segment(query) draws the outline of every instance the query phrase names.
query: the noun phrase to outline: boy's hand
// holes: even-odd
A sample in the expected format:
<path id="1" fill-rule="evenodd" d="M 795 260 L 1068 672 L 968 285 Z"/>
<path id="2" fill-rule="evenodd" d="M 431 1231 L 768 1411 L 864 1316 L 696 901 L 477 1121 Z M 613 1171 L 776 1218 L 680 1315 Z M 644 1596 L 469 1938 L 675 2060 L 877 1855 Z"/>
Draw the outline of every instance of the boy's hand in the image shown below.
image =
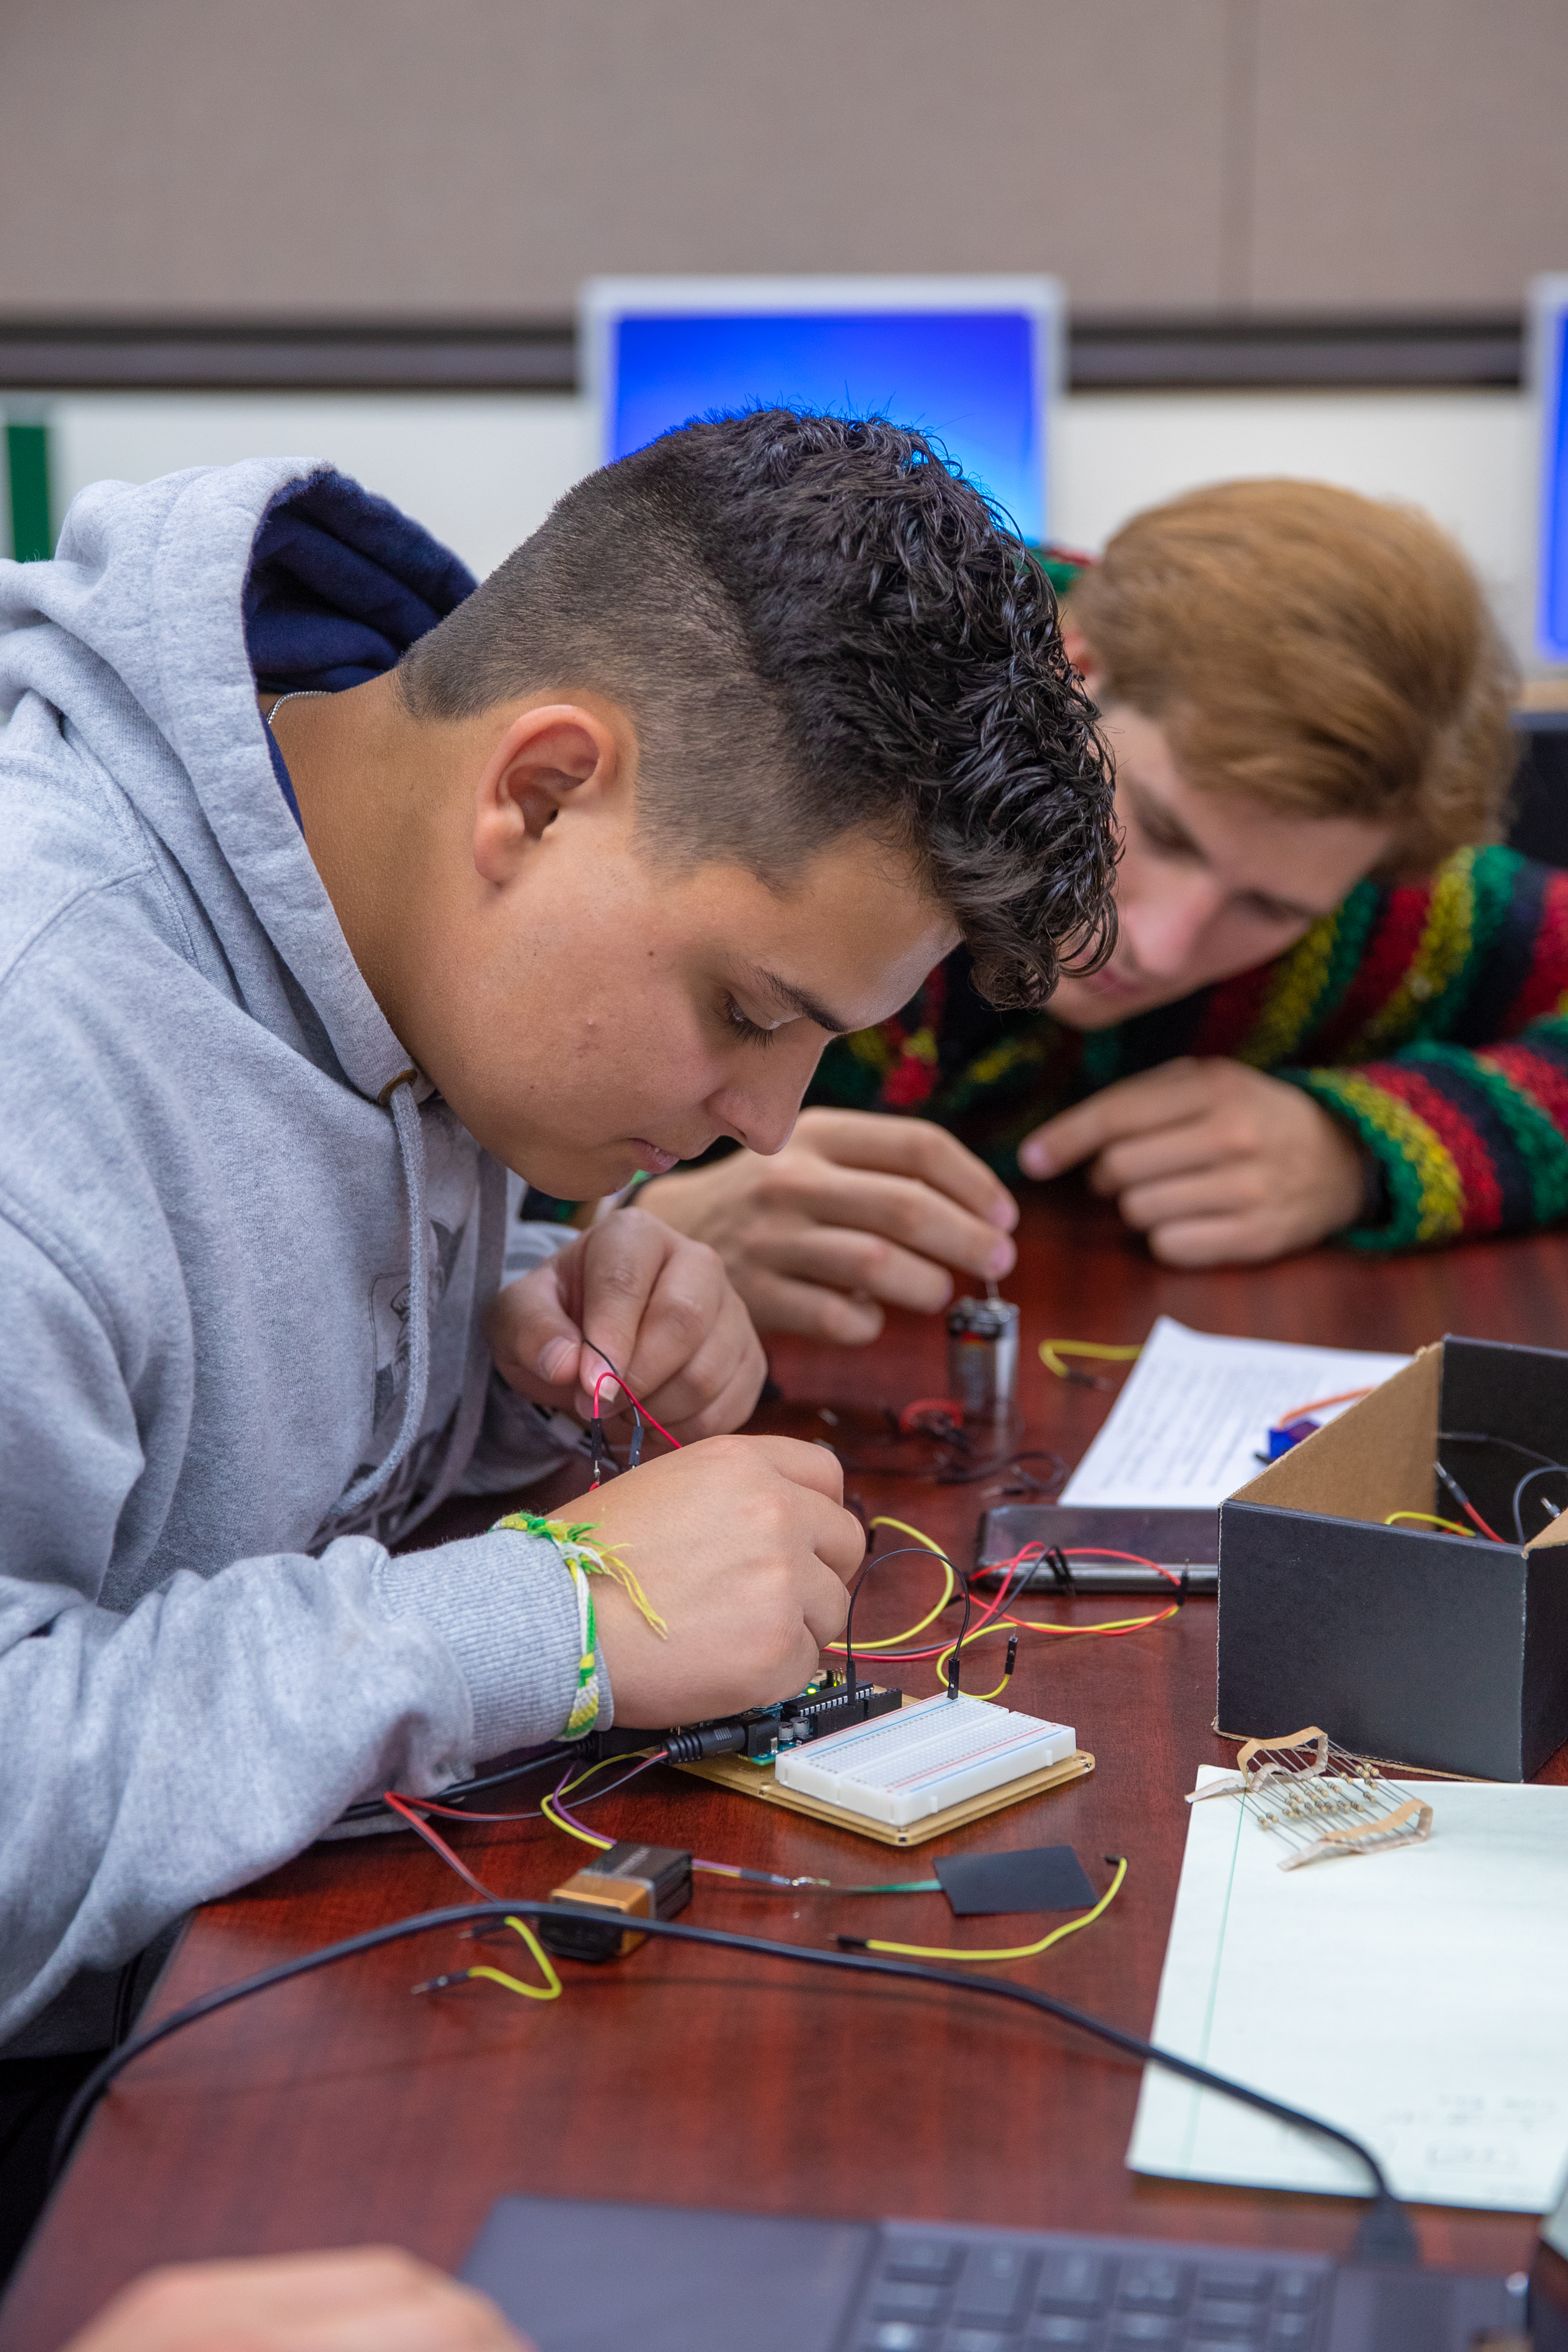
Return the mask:
<path id="1" fill-rule="evenodd" d="M 552 1260 L 500 1291 L 487 1312 L 486 1331 L 496 1364 L 509 1384 L 539 1403 L 591 1416 L 595 1381 L 607 1370 L 601 1345 L 639 1401 L 682 1441 L 734 1430 L 751 1415 L 766 1375 L 766 1362 L 755 1330 L 716 1253 L 635 1208 L 605 1218 Z M 600 1399 L 605 1416 L 626 1409 L 617 1384 L 606 1378 Z"/>
<path id="2" fill-rule="evenodd" d="M 360 2247 L 346 2252 L 170 2265 L 149 2273 L 115 2296 L 95 2321 L 71 2340 L 64 2352 L 531 2352 L 489 2300 L 402 2251 Z"/>
<path id="3" fill-rule="evenodd" d="M 1111 1085 L 1035 1130 L 1019 1148 L 1019 1164 L 1031 1176 L 1047 1177 L 1090 1160 L 1089 1182 L 1096 1192 L 1115 1197 L 1125 1222 L 1147 1234 L 1152 1254 L 1170 1264 L 1187 1267 L 1265 1261 L 1309 1246 L 1356 1221 L 1363 1197 L 1363 1164 L 1352 1135 L 1300 1088 L 1233 1061 L 1182 1058 Z"/>
<path id="4" fill-rule="evenodd" d="M 668 1628 L 663 1638 L 649 1627 L 623 1589 L 605 1577 L 595 1577 L 592 1593 L 613 1693 L 616 1725 L 664 1727 L 771 1703 L 800 1690 L 818 1665 L 820 1651 L 842 1633 L 847 1611 L 847 1583 L 864 1558 L 865 1539 L 859 1522 L 842 1507 L 843 1470 L 826 1448 L 781 1437 L 720 1437 L 649 1461 L 604 1486 L 572 1508 L 596 1530 L 592 1539 L 618 1552 Z"/>
<path id="5" fill-rule="evenodd" d="M 883 1328 L 885 1304 L 938 1312 L 953 1295 L 948 1267 L 978 1276 L 1002 1276 L 1013 1267 L 1016 1205 L 997 1179 L 956 1139 L 929 1120 L 862 1112 L 814 1109 L 802 1113 L 789 1144 L 770 1158 L 742 1150 L 707 1168 L 664 1177 L 644 1188 L 641 1198 L 651 1214 L 716 1248 L 759 1329 L 794 1331 L 850 1346 L 870 1342 Z"/>

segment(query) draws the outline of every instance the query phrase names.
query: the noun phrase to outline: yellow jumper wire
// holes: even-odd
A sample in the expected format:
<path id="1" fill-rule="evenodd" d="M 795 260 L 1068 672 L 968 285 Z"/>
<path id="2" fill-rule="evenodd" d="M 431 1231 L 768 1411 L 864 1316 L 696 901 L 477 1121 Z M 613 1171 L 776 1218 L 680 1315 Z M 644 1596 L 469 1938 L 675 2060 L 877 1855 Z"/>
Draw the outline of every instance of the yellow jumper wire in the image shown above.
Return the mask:
<path id="1" fill-rule="evenodd" d="M 838 1939 L 870 1951 L 913 1958 L 967 1962 L 1016 1961 L 1039 1956 L 1063 1939 L 1092 1925 L 1102 1916 L 1121 1889 L 1128 1866 L 1125 1857 L 1117 1858 L 1114 1876 L 1109 1888 L 1090 1910 L 1054 1930 L 1034 1944 L 1013 1948 L 985 1948 L 975 1949 L 949 1947 L 919 1947 L 884 1940 Z"/>
<path id="2" fill-rule="evenodd" d="M 541 1797 L 540 1811 L 551 1823 L 566 1834 L 600 1851 L 608 1851 L 616 1841 L 597 1834 L 564 1818 L 556 1810 L 555 1800 L 571 1794 L 596 1774 L 615 1764 L 646 1761 L 655 1751 L 651 1748 L 631 1754 L 601 1759 L 558 1790 Z"/>
<path id="3" fill-rule="evenodd" d="M 519 1916 L 507 1915 L 504 1923 L 519 1936 L 546 1980 L 542 1986 L 531 1985 L 495 1968 L 481 1964 L 453 1973 L 445 1973 L 411 1988 L 413 1994 L 440 1991 L 475 1978 L 494 1982 L 519 1996 L 534 2000 L 552 2000 L 561 1995 L 563 1984 L 549 1958 L 530 1926 Z"/>
<path id="4" fill-rule="evenodd" d="M 926 1630 L 949 1604 L 957 1588 L 957 1576 L 945 1551 L 921 1529 L 891 1516 L 879 1515 L 869 1522 L 871 1528 L 885 1527 L 905 1534 L 932 1553 L 944 1569 L 943 1588 L 936 1604 L 911 1627 L 897 1634 L 856 1643 L 857 1656 L 900 1649 Z M 1142 1629 L 1160 1622 L 1175 1613 L 1180 1602 L 1173 1602 L 1160 1611 L 1142 1617 L 1088 1625 L 1069 1626 L 1008 1616 L 998 1617 L 963 1636 L 963 1647 L 1000 1631 L 1030 1631 L 1062 1638 L 1083 1638 Z M 940 1652 L 936 1664 L 938 1689 L 946 1688 L 944 1675 L 947 1663 L 960 1644 L 957 1638 Z M 845 1648 L 842 1643 L 826 1645 L 831 1653 L 842 1655 Z M 983 1696 L 993 1699 L 1005 1685 L 1005 1681 Z"/>
<path id="5" fill-rule="evenodd" d="M 1071 1356 L 1110 1362 L 1132 1361 L 1141 1355 L 1142 1343 L 1131 1345 L 1118 1345 L 1057 1339 L 1039 1343 L 1039 1357 L 1046 1368 L 1058 1377 L 1065 1380 L 1068 1374 L 1068 1367 L 1061 1359 Z"/>
<path id="6" fill-rule="evenodd" d="M 945 1551 L 924 1532 L 898 1518 L 879 1514 L 869 1521 L 870 1531 L 884 1527 L 905 1534 L 932 1553 L 944 1570 L 944 1586 L 937 1602 L 916 1624 L 900 1634 L 856 1643 L 857 1656 L 900 1647 L 927 1629 L 948 1605 L 957 1588 L 956 1575 Z M 840 1643 L 826 1645 L 832 1654 L 843 1654 L 844 1645 Z"/>
<path id="7" fill-rule="evenodd" d="M 548 1955 L 531 1929 L 522 1919 L 508 1915 L 505 1924 L 518 1933 L 546 1981 L 541 1986 L 531 1985 L 500 1969 L 485 1965 L 476 1965 L 466 1971 L 468 1977 L 491 1981 L 519 1996 L 534 2000 L 552 2000 L 559 1997 L 563 1990 L 562 1982 Z"/>
<path id="8" fill-rule="evenodd" d="M 1158 1612 L 1128 1620 L 1103 1622 L 1082 1625 L 1058 1625 L 1044 1621 L 1021 1620 L 1008 1615 L 997 1618 L 963 1636 L 964 1648 L 999 1632 L 1031 1631 L 1060 1638 L 1080 1638 L 1110 1635 L 1152 1626 L 1176 1614 L 1181 1603 L 1174 1601 Z M 935 1665 L 939 1689 L 945 1688 L 946 1664 L 960 1645 L 956 1639 L 939 1654 Z M 994 1697 L 995 1692 L 977 1696 Z"/>

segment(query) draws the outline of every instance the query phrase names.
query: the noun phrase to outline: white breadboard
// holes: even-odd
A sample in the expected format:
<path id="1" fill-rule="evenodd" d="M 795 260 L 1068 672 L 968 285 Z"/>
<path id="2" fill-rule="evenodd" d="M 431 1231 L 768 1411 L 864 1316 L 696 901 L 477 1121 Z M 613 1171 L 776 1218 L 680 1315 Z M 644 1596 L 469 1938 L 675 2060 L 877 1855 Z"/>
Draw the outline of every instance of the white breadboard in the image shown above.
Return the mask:
<path id="1" fill-rule="evenodd" d="M 773 1771 L 777 1783 L 876 1821 L 900 1827 L 1066 1759 L 1077 1750 L 1077 1733 L 1069 1727 L 1015 1712 L 980 1699 L 942 1694 L 888 1716 L 834 1733 L 779 1756 Z"/>

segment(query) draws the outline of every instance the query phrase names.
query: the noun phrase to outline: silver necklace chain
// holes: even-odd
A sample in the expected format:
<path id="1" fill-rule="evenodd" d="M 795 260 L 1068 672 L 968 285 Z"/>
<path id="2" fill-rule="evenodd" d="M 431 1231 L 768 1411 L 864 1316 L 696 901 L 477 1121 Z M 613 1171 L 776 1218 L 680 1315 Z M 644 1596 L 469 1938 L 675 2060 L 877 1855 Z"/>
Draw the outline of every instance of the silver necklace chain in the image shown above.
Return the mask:
<path id="1" fill-rule="evenodd" d="M 331 689 L 299 689 L 284 693 L 276 698 L 266 714 L 266 723 L 271 730 L 277 712 L 285 704 L 299 698 L 317 698 L 330 695 Z"/>

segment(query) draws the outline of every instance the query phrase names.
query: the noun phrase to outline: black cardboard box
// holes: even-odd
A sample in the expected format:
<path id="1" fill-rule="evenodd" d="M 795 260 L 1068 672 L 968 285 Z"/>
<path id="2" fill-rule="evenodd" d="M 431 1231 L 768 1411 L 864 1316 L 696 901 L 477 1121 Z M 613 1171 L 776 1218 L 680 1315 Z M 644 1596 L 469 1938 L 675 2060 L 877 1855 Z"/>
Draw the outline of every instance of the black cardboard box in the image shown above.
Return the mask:
<path id="1" fill-rule="evenodd" d="M 1271 1738 L 1315 1723 L 1351 1751 L 1454 1773 L 1516 1782 L 1534 1774 L 1568 1736 L 1568 1514 L 1545 1523 L 1544 1505 L 1568 1506 L 1568 1473 L 1534 1481 L 1523 1499 L 1527 1542 L 1515 1543 L 1511 1499 L 1529 1456 L 1477 1438 L 1508 1441 L 1568 1464 L 1568 1354 L 1448 1337 L 1245 1486 L 1221 1507 L 1217 1725 L 1228 1736 Z M 1458 1480 L 1478 1511 L 1506 1542 L 1384 1524 L 1393 1511 L 1459 1515 L 1434 1475 L 1437 1459 Z"/>

